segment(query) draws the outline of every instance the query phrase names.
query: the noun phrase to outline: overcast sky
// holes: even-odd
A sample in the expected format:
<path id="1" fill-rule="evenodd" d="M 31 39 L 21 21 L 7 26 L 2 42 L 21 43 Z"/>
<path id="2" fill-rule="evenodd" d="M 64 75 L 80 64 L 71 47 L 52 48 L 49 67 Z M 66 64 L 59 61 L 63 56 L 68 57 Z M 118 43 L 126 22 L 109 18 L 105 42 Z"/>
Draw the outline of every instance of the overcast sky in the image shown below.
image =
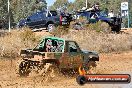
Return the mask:
<path id="1" fill-rule="evenodd" d="M 56 0 L 46 0 L 47 4 L 47 6 L 51 6 Z M 67 0 L 70 2 L 76 1 L 74 0 Z"/>

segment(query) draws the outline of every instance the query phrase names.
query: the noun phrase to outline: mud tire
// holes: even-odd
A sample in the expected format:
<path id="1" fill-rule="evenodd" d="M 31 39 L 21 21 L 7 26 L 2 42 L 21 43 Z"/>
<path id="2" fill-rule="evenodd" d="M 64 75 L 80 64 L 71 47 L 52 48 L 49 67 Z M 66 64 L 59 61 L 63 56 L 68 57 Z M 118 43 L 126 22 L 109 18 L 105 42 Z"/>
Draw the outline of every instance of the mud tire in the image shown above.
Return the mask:
<path id="1" fill-rule="evenodd" d="M 30 69 L 30 65 L 28 61 L 22 61 L 19 66 L 19 75 L 22 76 L 28 76 L 31 71 L 28 69 Z"/>

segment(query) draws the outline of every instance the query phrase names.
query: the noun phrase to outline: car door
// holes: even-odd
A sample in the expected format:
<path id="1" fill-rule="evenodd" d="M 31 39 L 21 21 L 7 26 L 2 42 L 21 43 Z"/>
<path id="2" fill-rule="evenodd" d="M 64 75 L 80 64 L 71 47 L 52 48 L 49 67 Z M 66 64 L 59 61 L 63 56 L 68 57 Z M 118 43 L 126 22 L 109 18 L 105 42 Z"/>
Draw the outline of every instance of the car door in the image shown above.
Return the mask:
<path id="1" fill-rule="evenodd" d="M 44 12 L 40 15 L 42 15 L 41 18 L 42 16 L 41 20 L 41 24 L 44 26 L 42 27 L 46 26 L 46 12 Z"/>
<path id="2" fill-rule="evenodd" d="M 70 67 L 75 68 L 77 67 L 77 69 L 80 65 L 82 61 L 82 57 L 80 48 L 79 47 L 76 42 L 72 41 L 69 41 L 68 44 L 68 50 L 69 60 L 70 64 L 71 62 Z"/>
<path id="3" fill-rule="evenodd" d="M 43 23 L 44 23 L 43 20 L 44 19 L 43 12 L 39 12 L 37 15 L 37 19 L 35 21 L 36 26 L 41 27 L 42 27 Z"/>
<path id="4" fill-rule="evenodd" d="M 52 15 L 48 10 L 46 13 L 46 18 L 47 20 L 45 21 L 50 21 L 52 17 Z"/>
<path id="5" fill-rule="evenodd" d="M 36 13 L 27 18 L 27 22 L 28 26 L 33 27 L 34 27 L 39 24 L 37 23 L 38 17 L 38 13 Z"/>
<path id="6" fill-rule="evenodd" d="M 57 12 L 55 11 L 50 11 L 50 14 L 52 14 L 52 16 L 56 22 L 54 23 L 59 23 L 60 22 L 60 18 Z"/>

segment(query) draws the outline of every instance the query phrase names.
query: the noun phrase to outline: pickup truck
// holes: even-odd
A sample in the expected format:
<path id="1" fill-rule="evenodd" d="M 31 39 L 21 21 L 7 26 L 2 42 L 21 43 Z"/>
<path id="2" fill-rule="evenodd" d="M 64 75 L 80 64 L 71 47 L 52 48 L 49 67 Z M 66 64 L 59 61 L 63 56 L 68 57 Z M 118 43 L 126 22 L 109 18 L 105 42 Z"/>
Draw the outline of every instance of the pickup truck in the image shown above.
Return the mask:
<path id="1" fill-rule="evenodd" d="M 56 72 L 62 72 L 62 73 L 68 70 L 73 69 L 76 71 L 78 71 L 78 68 L 81 66 L 87 73 L 88 74 L 92 74 L 95 72 L 92 72 L 96 66 L 96 61 L 99 61 L 99 56 L 97 52 L 91 51 L 86 51 L 88 50 L 82 51 L 80 48 L 78 44 L 74 41 L 69 40 L 65 40 L 61 38 L 55 37 L 45 37 L 47 38 L 43 38 L 42 40 L 35 48 L 31 49 L 27 49 L 21 50 L 21 52 L 20 54 L 22 58 L 22 61 L 19 66 L 19 72 L 20 76 L 28 76 L 33 69 L 36 68 L 37 68 L 42 71 L 43 70 L 46 75 L 47 72 L 49 76 L 50 75 L 50 77 L 55 77 L 51 74 L 56 74 Z M 54 70 L 56 71 L 53 71 Z"/>
<path id="2" fill-rule="evenodd" d="M 93 11 L 95 12 L 91 11 L 88 11 L 85 10 L 81 11 L 77 11 L 76 14 L 79 20 L 79 17 L 85 17 L 87 20 L 88 21 L 84 23 L 98 23 L 96 22 L 100 21 L 108 23 L 111 28 L 111 31 L 118 33 L 120 32 L 121 28 L 122 18 L 119 16 L 112 17 L 108 17 L 108 14 L 102 11 L 97 12 Z"/>
<path id="3" fill-rule="evenodd" d="M 25 19 L 20 20 L 18 24 L 17 23 L 17 27 L 20 27 L 27 26 L 33 29 L 38 28 L 45 28 L 49 31 L 52 31 L 55 27 L 56 26 L 60 25 L 64 26 L 68 26 L 72 20 L 71 14 L 66 15 L 62 15 L 60 14 L 56 11 L 48 10 L 44 10 L 46 11 L 41 11 L 33 14 Z"/>

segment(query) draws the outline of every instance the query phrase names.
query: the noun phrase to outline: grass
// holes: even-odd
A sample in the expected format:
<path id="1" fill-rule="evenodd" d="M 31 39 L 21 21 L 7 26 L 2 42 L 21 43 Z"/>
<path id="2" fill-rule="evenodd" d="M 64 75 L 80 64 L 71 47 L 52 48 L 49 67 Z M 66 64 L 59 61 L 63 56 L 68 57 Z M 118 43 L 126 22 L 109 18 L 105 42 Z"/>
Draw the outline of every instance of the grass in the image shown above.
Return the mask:
<path id="1" fill-rule="evenodd" d="M 98 32 L 91 30 L 83 30 L 79 31 L 73 31 L 68 34 L 68 35 L 62 37 L 69 40 L 73 40 L 77 41 L 77 42 L 81 47 L 83 49 L 97 51 L 101 53 L 117 52 L 121 51 L 130 50 L 132 49 L 132 35 L 126 34 L 115 34 L 109 33 L 107 34 L 102 32 Z"/>
<path id="2" fill-rule="evenodd" d="M 29 28 L 25 28 L 25 29 L 20 31 L 16 30 L 14 30 L 9 33 L 8 33 L 4 36 L 0 37 L 0 42 L 1 40 L 0 45 L 0 57 L 14 58 L 18 56 L 19 56 L 20 50 L 24 48 L 30 48 L 34 47 L 37 43 L 39 39 L 39 38 L 40 37 L 36 36 L 35 35 Z"/>

